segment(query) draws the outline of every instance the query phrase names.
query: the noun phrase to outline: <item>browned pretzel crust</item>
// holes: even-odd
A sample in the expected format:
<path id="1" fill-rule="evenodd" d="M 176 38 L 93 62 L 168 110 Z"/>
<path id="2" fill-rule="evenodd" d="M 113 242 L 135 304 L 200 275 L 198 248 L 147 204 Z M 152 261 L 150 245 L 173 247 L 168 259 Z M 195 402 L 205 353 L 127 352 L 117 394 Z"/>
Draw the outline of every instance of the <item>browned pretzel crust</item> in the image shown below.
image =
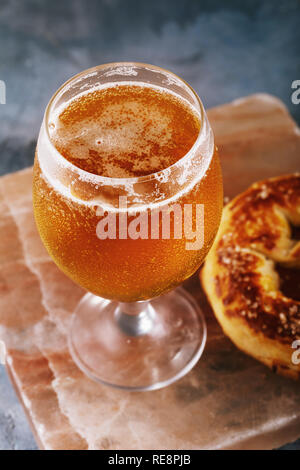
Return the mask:
<path id="1" fill-rule="evenodd" d="M 207 258 L 201 274 L 202 283 L 216 316 L 224 331 L 239 348 L 267 365 L 280 374 L 300 379 L 300 365 L 292 362 L 293 342 L 300 339 L 300 303 L 299 290 L 300 272 L 300 241 L 295 239 L 296 227 L 300 227 L 300 173 L 275 178 L 256 183 L 229 203 L 224 209 L 220 229 L 214 244 Z M 290 268 L 290 282 L 294 285 L 293 298 L 287 296 L 281 291 L 282 285 L 276 265 Z"/>

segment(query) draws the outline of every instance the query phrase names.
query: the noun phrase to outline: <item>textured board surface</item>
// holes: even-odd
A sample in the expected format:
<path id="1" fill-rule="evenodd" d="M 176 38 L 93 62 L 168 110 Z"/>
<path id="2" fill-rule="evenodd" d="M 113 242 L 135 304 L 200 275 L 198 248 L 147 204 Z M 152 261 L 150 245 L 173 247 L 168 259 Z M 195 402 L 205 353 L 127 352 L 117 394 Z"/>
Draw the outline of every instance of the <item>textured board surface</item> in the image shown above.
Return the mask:
<path id="1" fill-rule="evenodd" d="M 300 436 L 300 384 L 275 376 L 265 367 L 238 351 L 222 333 L 216 322 L 200 288 L 197 274 L 184 285 L 205 308 L 208 325 L 208 342 L 204 355 L 193 371 L 180 381 L 163 390 L 145 393 L 129 393 L 110 389 L 89 381 L 73 364 L 66 347 L 66 339 L 71 313 L 84 292 L 63 275 L 50 259 L 40 241 L 34 223 L 31 202 L 31 168 L 0 178 L 0 338 L 4 339 L 7 347 L 7 367 L 15 388 L 28 416 L 40 447 L 48 449 L 89 449 L 254 448 L 274 448 Z M 254 95 L 210 110 L 209 115 L 220 151 L 224 177 L 225 196 L 232 197 L 258 179 L 300 170 L 300 132 L 280 101 L 268 95 Z"/>

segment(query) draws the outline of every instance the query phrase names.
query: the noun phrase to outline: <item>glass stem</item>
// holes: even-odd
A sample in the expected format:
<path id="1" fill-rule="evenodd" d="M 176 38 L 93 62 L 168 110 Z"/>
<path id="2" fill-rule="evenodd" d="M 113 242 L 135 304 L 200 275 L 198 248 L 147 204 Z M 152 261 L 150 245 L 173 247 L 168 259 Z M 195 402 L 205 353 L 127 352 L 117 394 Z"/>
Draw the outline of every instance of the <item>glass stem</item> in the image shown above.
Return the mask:
<path id="1" fill-rule="evenodd" d="M 156 314 L 154 309 L 149 301 L 139 301 L 141 302 L 123 303 L 121 301 L 115 311 L 115 319 L 119 327 L 126 335 L 131 336 L 141 336 L 149 333 L 153 328 L 155 320 Z"/>

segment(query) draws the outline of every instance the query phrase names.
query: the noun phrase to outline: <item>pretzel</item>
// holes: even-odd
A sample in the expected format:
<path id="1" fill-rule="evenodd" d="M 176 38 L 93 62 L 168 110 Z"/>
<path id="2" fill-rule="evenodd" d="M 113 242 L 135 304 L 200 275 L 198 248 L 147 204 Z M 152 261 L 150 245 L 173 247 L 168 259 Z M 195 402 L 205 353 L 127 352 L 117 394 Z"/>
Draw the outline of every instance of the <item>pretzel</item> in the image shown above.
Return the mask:
<path id="1" fill-rule="evenodd" d="M 295 349 L 300 343 L 300 243 L 297 231 L 300 224 L 300 173 L 270 179 L 253 184 L 250 188 L 231 201 L 224 209 L 220 229 L 200 275 L 202 284 L 216 316 L 225 334 L 234 342 L 237 347 L 265 364 L 277 373 L 296 379 L 300 379 L 300 366 L 295 359 Z M 289 276 L 288 283 L 285 276 Z"/>

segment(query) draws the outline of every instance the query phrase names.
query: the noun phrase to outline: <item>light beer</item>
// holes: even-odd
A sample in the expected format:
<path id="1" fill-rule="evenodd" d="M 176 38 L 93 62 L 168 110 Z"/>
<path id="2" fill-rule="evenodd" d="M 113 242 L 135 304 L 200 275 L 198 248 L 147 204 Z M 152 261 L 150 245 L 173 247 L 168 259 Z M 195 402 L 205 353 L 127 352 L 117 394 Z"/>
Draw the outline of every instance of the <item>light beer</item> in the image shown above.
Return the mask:
<path id="1" fill-rule="evenodd" d="M 193 274 L 203 261 L 213 241 L 219 225 L 222 208 L 222 181 L 219 160 L 216 150 L 209 155 L 197 155 L 201 164 L 198 172 L 193 168 L 191 182 L 187 171 L 188 185 L 182 179 L 180 173 L 184 167 L 175 166 L 196 146 L 203 122 L 200 115 L 186 100 L 167 90 L 147 84 L 128 83 L 112 85 L 81 93 L 51 116 L 47 125 L 50 144 L 68 163 L 56 179 L 49 169 L 51 165 L 44 162 L 43 146 L 38 147 L 35 160 L 33 196 L 36 221 L 42 239 L 48 251 L 56 263 L 70 278 L 89 291 L 101 297 L 126 302 L 130 302 L 153 298 L 171 289 Z M 134 207 L 141 213 L 146 212 L 150 222 L 151 210 L 165 209 L 169 204 L 179 204 L 183 210 L 185 204 L 204 204 L 204 245 L 198 250 L 186 250 L 186 237 L 174 239 L 174 229 L 170 229 L 170 239 L 164 239 L 161 234 L 162 219 L 159 218 L 159 239 L 151 238 L 149 223 L 149 238 L 119 238 L 119 226 L 121 211 L 117 204 L 117 196 L 128 196 L 127 220 L 128 226 L 136 215 Z M 96 231 L 99 218 L 97 210 L 100 206 L 106 214 L 111 212 L 116 215 L 116 238 L 100 239 Z M 126 189 L 127 180 L 130 188 L 135 188 L 133 192 Z"/>

